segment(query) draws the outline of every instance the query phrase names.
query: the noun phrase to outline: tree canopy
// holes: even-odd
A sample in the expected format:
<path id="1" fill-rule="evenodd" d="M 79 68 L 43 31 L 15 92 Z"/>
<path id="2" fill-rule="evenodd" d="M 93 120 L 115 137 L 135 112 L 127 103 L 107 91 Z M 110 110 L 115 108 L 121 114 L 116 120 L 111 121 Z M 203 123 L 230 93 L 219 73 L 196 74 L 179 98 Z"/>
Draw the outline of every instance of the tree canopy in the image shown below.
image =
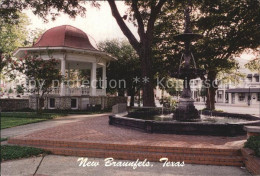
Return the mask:
<path id="1" fill-rule="evenodd" d="M 254 72 L 256 72 L 260 73 L 260 56 L 259 49 L 257 50 L 258 52 L 259 53 L 255 56 L 257 57 L 251 60 L 247 63 L 246 62 L 245 67 Z"/>
<path id="2" fill-rule="evenodd" d="M 107 79 L 108 83 L 112 81 L 110 80 L 114 80 L 118 83 L 116 87 L 112 86 L 108 86 L 108 92 L 112 93 L 116 92 L 120 92 L 118 94 L 123 96 L 126 91 L 128 93 L 127 94 L 131 96 L 131 104 L 133 107 L 134 97 L 135 95 L 138 90 L 141 86 L 141 82 L 143 81 L 141 78 L 141 72 L 140 61 L 136 52 L 129 43 L 130 42 L 124 41 L 113 40 L 109 41 L 105 41 L 98 44 L 98 48 L 103 51 L 104 51 L 113 55 L 117 60 L 110 63 L 109 64 L 107 70 Z M 125 81 L 125 85 L 122 84 L 122 81 Z M 136 81 L 133 79 L 137 79 Z"/>
<path id="3" fill-rule="evenodd" d="M 12 52 L 13 52 L 19 47 L 25 46 L 28 34 L 27 26 L 29 23 L 28 17 L 24 14 L 23 13 L 19 13 L 17 14 L 19 18 L 16 20 L 16 24 L 10 23 L 5 22 L 4 20 L 0 20 L 0 71 L 2 74 L 3 69 L 11 60 Z"/>
<path id="4" fill-rule="evenodd" d="M 203 34 L 204 38 L 193 44 L 191 49 L 198 67 L 206 70 L 206 75 L 202 79 L 210 83 L 209 94 L 207 105 L 214 109 L 215 97 L 216 85 L 214 82 L 219 73 L 227 72 L 238 69 L 238 65 L 233 58 L 249 48 L 254 49 L 259 47 L 260 31 L 259 21 L 260 19 L 260 3 L 256 0 L 243 0 L 239 1 L 233 0 L 225 1 L 221 0 L 213 1 L 199 0 L 193 2 L 193 13 L 191 14 L 192 26 L 193 32 Z M 155 28 L 157 39 L 156 43 L 154 45 L 157 51 L 157 57 L 162 55 L 165 60 L 165 68 L 171 70 L 176 70 L 181 56 L 182 44 L 175 41 L 174 36 L 180 33 L 183 33 L 183 25 L 181 19 L 183 19 L 183 11 L 184 5 L 181 1 L 179 6 L 168 6 L 170 7 L 165 9 L 162 11 L 170 17 L 161 18 L 158 22 Z M 250 12 L 247 11 L 251 8 Z"/>

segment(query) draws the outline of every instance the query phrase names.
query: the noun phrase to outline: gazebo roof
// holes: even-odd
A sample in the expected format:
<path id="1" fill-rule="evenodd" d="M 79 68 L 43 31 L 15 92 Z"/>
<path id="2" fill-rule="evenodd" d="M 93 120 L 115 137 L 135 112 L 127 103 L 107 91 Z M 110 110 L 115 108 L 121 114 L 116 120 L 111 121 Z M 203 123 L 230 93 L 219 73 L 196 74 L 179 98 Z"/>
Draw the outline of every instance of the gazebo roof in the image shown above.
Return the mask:
<path id="1" fill-rule="evenodd" d="M 58 26 L 50 29 L 41 35 L 33 46 L 34 47 L 68 47 L 81 49 L 85 49 L 96 50 L 91 44 L 88 37 L 86 33 L 79 29 L 75 27 L 68 25 L 61 25 L 63 26 Z"/>
<path id="2" fill-rule="evenodd" d="M 75 27 L 68 25 L 61 25 L 63 26 L 58 26 L 50 29 L 43 33 L 37 40 L 35 44 L 34 43 L 32 47 L 25 47 L 19 48 L 14 52 L 14 56 L 16 57 L 20 57 L 26 54 L 24 53 L 26 52 L 35 53 L 50 50 L 57 51 L 61 51 L 76 52 L 86 54 L 97 55 L 107 60 L 115 60 L 117 59 L 104 52 L 100 51 L 96 49 L 92 46 L 86 33 L 79 29 Z"/>

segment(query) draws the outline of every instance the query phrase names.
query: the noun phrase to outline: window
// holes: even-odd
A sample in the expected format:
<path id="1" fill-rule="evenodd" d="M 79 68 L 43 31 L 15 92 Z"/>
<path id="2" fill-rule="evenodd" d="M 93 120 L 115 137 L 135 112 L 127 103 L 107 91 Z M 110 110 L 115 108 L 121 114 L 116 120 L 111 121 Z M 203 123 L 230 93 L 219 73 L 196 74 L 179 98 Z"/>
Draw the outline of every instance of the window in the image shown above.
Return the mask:
<path id="1" fill-rule="evenodd" d="M 248 78 L 249 82 L 252 82 L 252 77 L 250 77 Z"/>
<path id="2" fill-rule="evenodd" d="M 218 99 L 222 99 L 223 92 L 222 91 L 218 91 L 218 95 L 217 93 Z"/>
<path id="3" fill-rule="evenodd" d="M 231 96 L 232 96 L 231 99 L 232 97 L 231 103 L 234 104 L 235 102 L 235 93 L 232 93 Z"/>
<path id="4" fill-rule="evenodd" d="M 260 101 L 260 92 L 258 93 L 257 94 L 257 101 Z"/>
<path id="5" fill-rule="evenodd" d="M 255 78 L 256 82 L 259 82 L 259 76 L 256 76 Z"/>
<path id="6" fill-rule="evenodd" d="M 245 99 L 245 93 L 239 93 L 239 101 L 244 101 Z"/>
<path id="7" fill-rule="evenodd" d="M 49 101 L 49 108 L 55 108 L 55 98 L 50 98 Z"/>
<path id="8" fill-rule="evenodd" d="M 72 99 L 71 100 L 71 108 L 73 109 L 77 109 L 77 100 L 78 99 L 74 98 Z"/>

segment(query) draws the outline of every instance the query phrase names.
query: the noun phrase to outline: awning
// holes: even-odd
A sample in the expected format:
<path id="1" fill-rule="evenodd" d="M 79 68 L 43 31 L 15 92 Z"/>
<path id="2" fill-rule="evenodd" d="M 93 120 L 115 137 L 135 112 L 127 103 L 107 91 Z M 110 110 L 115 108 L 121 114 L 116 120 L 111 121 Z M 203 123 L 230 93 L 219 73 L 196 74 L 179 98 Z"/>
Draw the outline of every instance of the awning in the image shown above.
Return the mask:
<path id="1" fill-rule="evenodd" d="M 253 93 L 260 93 L 260 88 L 236 88 L 234 89 L 230 89 L 226 90 L 226 93 L 250 93 L 248 92 Z"/>

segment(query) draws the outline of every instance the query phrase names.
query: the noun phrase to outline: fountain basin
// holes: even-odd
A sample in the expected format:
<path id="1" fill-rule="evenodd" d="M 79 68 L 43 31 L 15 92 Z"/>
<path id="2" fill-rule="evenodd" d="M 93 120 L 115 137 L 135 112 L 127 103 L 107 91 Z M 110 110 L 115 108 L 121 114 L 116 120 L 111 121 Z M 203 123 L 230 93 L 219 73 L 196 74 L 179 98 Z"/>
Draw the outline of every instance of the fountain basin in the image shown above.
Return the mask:
<path id="1" fill-rule="evenodd" d="M 198 122 L 189 122 L 169 121 L 147 120 L 138 118 L 134 118 L 131 114 L 120 114 L 109 116 L 109 124 L 112 125 L 128 128 L 137 130 L 149 133 L 174 134 L 193 135 L 199 135 L 222 136 L 232 136 L 245 135 L 246 133 L 243 128 L 246 124 L 248 126 L 252 125 L 257 126 L 255 125 L 260 125 L 260 118 L 250 115 L 233 114 L 227 113 L 222 113 L 215 112 L 220 116 L 232 118 L 241 119 L 242 122 L 222 123 L 202 122 L 204 121 Z M 204 112 L 201 114 L 206 114 L 209 112 Z M 215 116 L 214 112 L 211 114 Z"/>

